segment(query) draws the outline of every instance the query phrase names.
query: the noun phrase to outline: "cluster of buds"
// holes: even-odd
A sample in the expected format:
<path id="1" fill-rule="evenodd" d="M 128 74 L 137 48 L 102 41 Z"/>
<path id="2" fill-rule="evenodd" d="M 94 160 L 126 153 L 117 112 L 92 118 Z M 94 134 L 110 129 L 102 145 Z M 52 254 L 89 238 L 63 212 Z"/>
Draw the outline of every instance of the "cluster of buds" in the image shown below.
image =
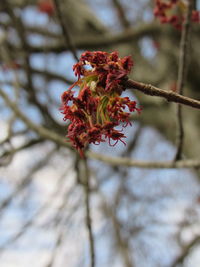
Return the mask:
<path id="1" fill-rule="evenodd" d="M 38 10 L 42 13 L 44 13 L 48 15 L 48 16 L 52 16 L 54 14 L 55 10 L 54 4 L 52 0 L 39 0 L 38 3 Z"/>
<path id="2" fill-rule="evenodd" d="M 159 18 L 160 22 L 163 23 L 169 23 L 173 25 L 177 29 L 181 30 L 188 4 L 186 0 L 155 0 L 155 2 L 154 15 Z M 199 23 L 200 21 L 200 12 L 196 10 L 192 11 L 191 21 Z"/>
<path id="3" fill-rule="evenodd" d="M 72 66 L 76 76 L 78 76 L 78 81 L 73 84 L 68 90 L 63 93 L 62 98 L 62 105 L 61 109 L 64 116 L 64 120 L 70 120 L 67 137 L 75 148 L 79 151 L 80 155 L 83 156 L 83 152 L 87 145 L 91 143 L 96 144 L 108 140 L 110 145 L 113 146 L 119 141 L 125 144 L 123 139 L 126 137 L 122 132 L 123 128 L 130 124 L 130 112 L 136 111 L 140 113 L 140 109 L 136 107 L 136 102 L 129 99 L 129 97 L 121 97 L 122 92 L 126 89 L 124 83 L 127 79 L 127 75 L 131 70 L 133 63 L 130 57 L 119 58 L 118 53 L 116 52 L 109 53 L 100 51 L 92 52 L 87 51 L 82 54 L 78 63 Z M 75 96 L 75 91 L 71 90 L 76 86 L 79 86 L 80 90 L 77 96 Z M 122 123 L 122 128 L 120 131 L 114 128 Z"/>

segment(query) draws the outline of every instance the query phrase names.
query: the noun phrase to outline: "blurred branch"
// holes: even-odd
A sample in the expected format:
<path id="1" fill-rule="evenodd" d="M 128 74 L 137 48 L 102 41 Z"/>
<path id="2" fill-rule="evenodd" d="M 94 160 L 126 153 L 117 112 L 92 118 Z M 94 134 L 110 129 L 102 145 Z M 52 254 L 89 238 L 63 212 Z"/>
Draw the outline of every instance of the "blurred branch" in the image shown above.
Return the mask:
<path id="1" fill-rule="evenodd" d="M 200 160 L 198 159 L 194 159 L 180 160 L 175 162 L 171 161 L 148 161 L 136 160 L 129 158 L 121 157 L 117 157 L 107 156 L 102 154 L 98 154 L 88 150 L 87 155 L 92 159 L 99 160 L 113 166 L 124 166 L 131 167 L 144 168 L 151 169 L 180 168 L 199 168 L 200 166 Z"/>
<path id="2" fill-rule="evenodd" d="M 34 216 L 26 221 L 19 231 L 10 238 L 4 243 L 0 246 L 0 253 L 2 253 L 2 252 L 6 247 L 15 242 L 23 235 L 24 235 L 29 228 L 29 227 L 33 226 L 36 219 L 37 218 L 43 214 L 48 207 L 52 205 L 52 204 L 55 200 L 55 197 L 59 195 L 62 187 L 63 187 L 64 178 L 66 177 L 66 170 L 65 170 L 63 175 L 61 175 L 57 182 L 55 191 L 54 191 L 49 200 L 44 203 L 44 205 L 42 205 L 34 215 Z"/>
<path id="3" fill-rule="evenodd" d="M 73 213 L 76 208 L 74 207 L 72 208 L 70 214 L 69 212 L 67 217 L 63 216 L 64 212 L 69 209 L 68 208 L 67 204 L 69 204 L 69 202 L 70 196 L 74 195 L 75 188 L 74 185 L 68 190 L 66 190 L 62 199 L 62 201 L 54 217 L 56 219 L 55 228 L 57 228 L 57 234 L 53 251 L 49 260 L 45 267 L 50 267 L 54 266 L 54 264 L 56 257 L 65 238 L 64 231 L 65 233 L 66 229 L 64 223 L 66 221 L 71 217 Z"/>
<path id="4" fill-rule="evenodd" d="M 1 201 L 0 206 L 0 218 L 2 215 L 2 213 L 4 210 L 16 196 L 24 190 L 31 182 L 33 178 L 33 174 L 45 165 L 53 155 L 55 151 L 55 149 L 53 149 L 46 157 L 34 166 L 32 168 L 29 172 L 19 183 L 16 187 L 13 193 L 5 199 Z"/>
<path id="5" fill-rule="evenodd" d="M 52 80 L 58 80 L 70 85 L 74 83 L 74 81 L 70 80 L 62 75 L 60 75 L 56 73 L 45 70 L 35 69 L 37 68 L 31 68 L 31 72 L 34 74 L 40 75 L 47 78 L 49 80 L 47 81 Z"/>
<path id="6" fill-rule="evenodd" d="M 5 166 L 5 158 L 9 157 L 9 159 L 10 159 L 8 163 L 10 163 L 13 157 L 16 153 L 28 148 L 29 148 L 40 143 L 44 141 L 43 139 L 39 138 L 40 139 L 35 139 L 31 140 L 16 148 L 13 148 L 11 145 L 11 149 L 8 151 L 6 151 L 0 155 L 0 167 L 3 166 Z M 2 145 L 1 142 L 0 145 Z M 6 141 L 7 143 L 7 140 Z"/>
<path id="7" fill-rule="evenodd" d="M 64 76 L 53 72 L 51 72 L 47 70 L 42 70 L 34 68 L 31 68 L 31 73 L 34 75 L 39 75 L 43 77 L 44 78 L 48 79 L 48 83 L 49 82 L 53 80 L 57 80 L 66 84 L 66 85 L 70 85 L 74 83 L 75 82 L 74 80 L 70 80 Z M 5 84 L 13 85 L 13 82 L 11 81 L 5 81 L 1 82 L 0 80 L 0 84 L 1 86 Z M 27 88 L 26 90 L 28 91 L 28 85 L 26 84 L 19 83 L 18 86 L 22 88 Z M 23 69 L 23 68 L 24 67 L 20 68 Z M 36 100 L 32 101 L 35 102 L 35 101 Z"/>
<path id="8" fill-rule="evenodd" d="M 117 11 L 119 20 L 120 20 L 121 24 L 125 30 L 126 29 L 129 28 L 131 26 L 126 16 L 125 11 L 122 5 L 119 0 L 112 0 L 112 2 Z"/>
<path id="9" fill-rule="evenodd" d="M 131 28 L 121 33 L 115 34 L 109 33 L 102 36 L 97 36 L 93 37 L 89 36 L 81 36 L 81 38 L 77 38 L 73 40 L 74 48 L 81 50 L 108 49 L 109 46 L 117 45 L 126 43 L 130 44 L 130 41 L 137 41 L 143 37 L 154 36 L 158 37 L 167 36 L 175 38 L 178 35 L 174 31 L 168 28 L 164 32 L 158 23 L 150 23 L 148 24 L 144 24 L 135 28 Z M 52 33 L 48 33 L 58 40 L 54 43 L 46 44 L 45 47 L 45 52 L 49 52 L 60 53 L 65 51 L 70 50 L 70 46 L 66 44 L 60 34 Z M 28 48 L 28 52 L 33 53 L 44 53 L 44 46 L 37 45 L 31 45 L 29 44 Z M 37 32 L 42 34 L 42 29 L 35 27 L 31 27 L 27 26 L 26 30 Z M 19 52 L 21 51 L 20 47 L 16 46 L 9 42 L 10 49 L 13 51 Z M 198 27 L 193 31 L 198 35 L 200 31 Z"/>
<path id="10" fill-rule="evenodd" d="M 64 139 L 64 138 L 57 134 L 51 131 L 40 125 L 38 125 L 34 123 L 24 114 L 20 110 L 15 103 L 10 100 L 6 93 L 2 90 L 0 90 L 0 97 L 1 95 L 7 104 L 16 115 L 26 124 L 28 128 L 33 130 L 40 136 L 45 139 L 47 139 L 53 141 L 58 144 L 62 145 L 71 149 L 72 149 L 70 145 Z"/>
<path id="11" fill-rule="evenodd" d="M 178 73 L 177 88 L 177 92 L 182 95 L 185 83 L 187 76 L 187 62 L 189 43 L 190 28 L 190 23 L 193 5 L 192 0 L 188 0 L 187 3 L 187 9 L 185 21 L 184 20 L 183 27 L 181 36 L 180 47 L 180 51 L 179 66 Z M 182 155 L 183 146 L 184 138 L 183 117 L 182 107 L 179 103 L 177 106 L 177 125 L 178 129 L 177 134 L 177 149 L 175 157 L 175 161 L 181 159 Z"/>
<path id="12" fill-rule="evenodd" d="M 194 238 L 189 244 L 184 247 L 181 254 L 180 255 L 174 262 L 171 266 L 172 267 L 176 267 L 180 265 L 181 263 L 182 265 L 185 259 L 186 259 L 190 252 L 194 247 L 200 243 L 200 236 L 198 236 Z"/>
<path id="13" fill-rule="evenodd" d="M 156 34 L 157 36 L 162 34 L 161 28 L 158 24 L 152 23 L 153 24 L 149 24 L 143 25 L 137 28 L 126 30 L 125 32 L 118 34 L 112 35 L 114 34 L 109 34 L 102 36 L 91 37 L 89 36 L 83 36 L 79 39 L 75 39 L 74 41 L 74 45 L 76 48 L 81 50 L 98 49 L 108 48 L 108 46 L 120 44 L 124 43 L 128 43 L 132 40 L 136 41 L 142 37 L 145 36 L 151 36 Z M 45 52 L 52 52 L 59 53 L 70 49 L 69 44 L 66 48 L 66 44 L 61 39 L 59 42 L 52 44 L 46 45 L 45 48 Z M 29 45 L 28 51 L 31 53 L 43 53 L 45 47 L 41 46 L 33 46 Z M 9 44 L 12 50 L 20 51 L 20 48 L 11 44 Z"/>
<path id="14" fill-rule="evenodd" d="M 28 50 L 29 46 L 27 39 L 26 30 L 26 28 L 21 19 L 15 15 L 14 11 L 10 5 L 8 0 L 5 0 L 4 4 L 6 8 L 7 12 L 12 20 L 13 27 L 15 28 L 20 38 L 22 54 L 23 54 L 24 64 L 24 68 L 26 75 L 27 85 L 28 86 L 23 88 L 28 92 L 28 98 L 29 102 L 31 102 L 35 104 L 35 105 L 45 117 L 46 119 L 52 127 L 59 128 L 59 126 L 50 114 L 47 107 L 38 101 L 36 92 L 34 89 L 32 78 L 31 68 L 30 59 L 30 55 Z M 7 44 L 6 50 L 9 51 L 9 47 L 8 43 L 4 42 Z"/>
<path id="15" fill-rule="evenodd" d="M 137 144 L 137 142 L 141 134 L 143 129 L 141 125 L 139 125 L 136 130 L 132 139 L 127 145 L 126 150 L 120 154 L 121 159 L 122 158 L 126 157 L 127 159 L 129 156 L 129 159 L 132 152 L 133 152 Z M 120 180 L 122 181 L 126 180 L 127 176 L 129 172 L 130 171 L 126 168 L 121 168 L 121 166 L 115 165 L 111 166 L 113 167 L 111 171 L 113 171 L 122 177 L 124 178 Z M 105 178 L 101 180 L 101 183 L 105 181 L 107 181 L 108 174 L 107 173 Z M 112 175 L 112 174 L 113 173 L 109 174 Z"/>
<path id="16" fill-rule="evenodd" d="M 12 21 L 12 23 L 20 38 L 21 46 L 22 51 L 23 49 L 24 56 L 25 68 L 26 72 L 26 76 L 28 84 L 29 87 L 32 88 L 32 78 L 30 70 L 30 60 L 28 52 L 28 45 L 26 33 L 26 29 L 23 24 L 23 23 L 20 18 L 16 16 L 14 11 L 8 0 L 5 0 L 4 3 L 6 10 Z"/>
<path id="17" fill-rule="evenodd" d="M 54 4 L 56 8 L 57 17 L 58 17 L 62 30 L 63 34 L 63 37 L 66 44 L 66 48 L 70 50 L 75 60 L 75 61 L 79 61 L 74 44 L 72 42 L 69 31 L 66 21 L 66 14 L 65 16 L 65 21 L 64 19 L 61 8 L 60 1 L 58 0 L 53 0 Z"/>
<path id="18" fill-rule="evenodd" d="M 84 159 L 84 171 L 82 174 L 84 177 L 82 179 L 85 183 L 83 184 L 85 193 L 85 200 L 86 218 L 86 226 L 88 231 L 90 250 L 90 265 L 91 267 L 95 267 L 95 254 L 94 239 L 92 223 L 91 210 L 91 199 L 90 180 L 90 175 L 88 166 L 87 161 L 87 159 Z"/>
<path id="19" fill-rule="evenodd" d="M 46 267 L 50 267 L 54 266 L 54 264 L 57 254 L 59 251 L 62 244 L 64 240 L 64 235 L 65 229 L 62 224 L 58 227 L 57 225 L 58 230 L 57 231 L 56 243 L 55 241 L 54 249 L 52 253 L 49 261 L 45 266 Z"/>
<path id="20" fill-rule="evenodd" d="M 102 207 L 107 217 L 108 218 L 110 219 L 112 223 L 116 241 L 118 248 L 119 251 L 123 259 L 125 267 L 132 267 L 134 266 L 131 259 L 130 254 L 128 240 L 125 238 L 123 236 L 121 232 L 121 226 L 116 214 L 116 213 L 110 205 L 105 201 L 106 197 L 101 193 L 102 203 Z"/>
<path id="21" fill-rule="evenodd" d="M 200 167 L 200 160 L 196 159 L 180 160 L 175 162 L 171 161 L 157 162 L 149 161 L 151 162 L 145 161 L 139 161 L 128 158 L 113 157 L 100 154 L 92 152 L 93 151 L 89 151 L 85 154 L 90 158 L 99 160 L 111 165 L 121 165 L 130 167 L 149 168 L 196 168 Z M 70 144 L 66 142 L 64 138 L 60 135 L 40 125 L 40 127 L 34 123 L 25 115 L 21 112 L 15 104 L 9 98 L 2 89 L 0 91 L 0 96 L 2 96 L 6 103 L 27 126 L 41 136 L 41 138 L 47 139 L 67 148 L 73 150 Z M 168 96 L 168 94 L 172 94 L 173 98 L 180 95 L 173 92 L 169 92 L 156 88 L 149 88 L 149 86 L 145 87 L 146 85 L 142 84 L 131 81 L 134 85 L 135 83 L 139 86 L 139 90 L 143 91 L 144 90 L 148 92 L 152 90 L 157 95 L 161 95 Z M 192 102 L 186 98 L 181 96 L 181 100 L 182 99 L 188 103 Z M 195 102 L 200 105 L 200 101 L 195 101 Z"/>

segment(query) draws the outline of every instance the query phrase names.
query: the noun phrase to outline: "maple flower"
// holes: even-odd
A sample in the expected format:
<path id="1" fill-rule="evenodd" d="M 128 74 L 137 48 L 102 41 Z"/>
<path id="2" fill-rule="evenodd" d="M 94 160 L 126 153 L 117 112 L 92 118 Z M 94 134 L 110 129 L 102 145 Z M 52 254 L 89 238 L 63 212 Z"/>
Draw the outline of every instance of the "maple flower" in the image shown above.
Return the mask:
<path id="1" fill-rule="evenodd" d="M 99 144 L 107 140 L 112 147 L 119 141 L 125 144 L 123 139 L 127 137 L 122 132 L 123 128 L 130 124 L 130 113 L 135 111 L 140 112 L 140 110 L 137 106 L 136 101 L 132 101 L 127 97 L 122 97 L 121 94 L 126 88 L 124 83 L 128 78 L 127 76 L 130 72 L 133 65 L 133 62 L 130 56 L 119 58 L 118 53 L 114 52 L 110 53 L 99 51 L 94 52 L 86 51 L 81 56 L 79 62 L 73 66 L 73 70 L 78 79 L 69 89 L 62 94 L 62 103 L 61 110 L 64 115 L 64 120 L 70 120 L 67 137 L 71 143 L 79 152 L 81 156 L 84 156 L 83 152 L 88 144 Z M 77 85 L 80 89 L 78 95 L 75 97 L 75 88 Z M 114 128 L 122 123 L 122 131 Z"/>
<path id="2" fill-rule="evenodd" d="M 55 8 L 52 0 L 39 0 L 38 3 L 38 10 L 43 13 L 45 13 L 50 16 L 52 16 L 54 14 Z"/>
<path id="3" fill-rule="evenodd" d="M 187 2 L 183 0 L 155 0 L 154 16 L 155 15 L 159 19 L 161 23 L 167 23 L 171 24 L 176 28 L 180 30 L 182 29 L 182 25 L 184 21 L 187 8 Z M 199 23 L 200 21 L 200 12 L 196 10 L 192 11 L 191 21 Z"/>

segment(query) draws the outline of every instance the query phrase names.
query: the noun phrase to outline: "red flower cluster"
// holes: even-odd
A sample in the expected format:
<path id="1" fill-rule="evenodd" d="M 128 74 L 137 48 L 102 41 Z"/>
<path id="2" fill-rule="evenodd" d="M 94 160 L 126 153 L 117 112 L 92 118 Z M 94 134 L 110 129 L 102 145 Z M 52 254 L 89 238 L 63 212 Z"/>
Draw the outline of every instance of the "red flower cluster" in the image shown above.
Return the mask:
<path id="1" fill-rule="evenodd" d="M 52 0 L 40 0 L 38 3 L 38 10 L 43 13 L 45 13 L 50 16 L 52 16 L 54 14 L 55 8 L 53 3 Z"/>
<path id="2" fill-rule="evenodd" d="M 187 3 L 183 0 L 155 0 L 155 2 L 154 15 L 159 18 L 160 22 L 163 23 L 169 23 L 173 25 L 176 28 L 180 30 L 181 30 L 183 21 L 184 21 L 184 15 L 186 11 L 187 7 Z M 193 10 L 192 13 L 191 21 L 199 23 L 200 21 L 200 12 L 196 10 Z"/>
<path id="3" fill-rule="evenodd" d="M 68 90 L 63 93 L 62 98 L 62 105 L 61 109 L 64 116 L 64 120 L 70 120 L 71 122 L 68 128 L 68 137 L 72 144 L 79 152 L 83 157 L 83 150 L 89 143 L 98 144 L 108 139 L 110 145 L 113 146 L 119 141 L 125 144 L 123 140 L 126 136 L 120 131 L 114 128 L 122 123 L 122 128 L 132 124 L 129 122 L 130 112 L 136 111 L 140 112 L 140 109 L 136 107 L 136 102 L 129 99 L 129 97 L 121 97 L 122 92 L 126 89 L 124 83 L 127 79 L 127 75 L 130 71 L 133 65 L 133 63 L 130 57 L 119 58 L 117 52 L 110 53 L 98 51 L 96 52 L 91 52 L 87 51 L 81 55 L 79 62 L 72 67 L 77 77 L 78 75 L 78 81 L 73 84 Z M 71 89 L 76 86 L 80 86 L 80 90 L 77 97 L 75 96 L 75 92 Z M 115 144 L 110 144 L 112 139 Z"/>

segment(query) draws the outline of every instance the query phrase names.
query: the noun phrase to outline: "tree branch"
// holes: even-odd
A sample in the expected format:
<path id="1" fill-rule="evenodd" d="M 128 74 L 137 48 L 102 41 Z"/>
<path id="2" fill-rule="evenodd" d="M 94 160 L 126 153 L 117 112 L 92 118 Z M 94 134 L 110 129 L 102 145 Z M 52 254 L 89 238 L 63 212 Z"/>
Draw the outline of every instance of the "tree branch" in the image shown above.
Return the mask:
<path id="1" fill-rule="evenodd" d="M 79 59 L 77 55 L 75 47 L 72 42 L 70 35 L 69 30 L 67 26 L 63 17 L 63 16 L 62 12 L 61 7 L 58 0 L 53 0 L 54 4 L 56 8 L 57 17 L 58 17 L 62 30 L 64 40 L 67 48 L 69 47 L 70 50 L 75 60 L 75 61 L 79 61 Z M 66 15 L 65 18 L 66 20 Z"/>
<path id="2" fill-rule="evenodd" d="M 153 86 L 149 84 L 145 84 L 140 82 L 137 82 L 133 80 L 128 80 L 125 84 L 127 87 L 128 88 L 134 89 L 142 92 L 147 95 L 153 96 L 157 96 L 165 98 L 168 102 L 173 102 L 181 104 L 195 108 L 200 109 L 200 101 L 187 97 L 181 95 L 172 91 L 167 91 Z"/>
<path id="3" fill-rule="evenodd" d="M 86 182 L 82 185 L 84 186 L 85 195 L 85 199 L 86 217 L 86 226 L 88 231 L 90 250 L 90 265 L 91 267 L 95 267 L 95 254 L 94 239 L 92 223 L 91 210 L 91 199 L 90 180 L 90 176 L 87 161 L 87 159 L 84 159 L 84 171 L 83 175 L 86 176 L 82 179 Z"/>
<path id="4" fill-rule="evenodd" d="M 147 24 L 137 28 L 127 30 L 122 33 L 118 34 L 106 34 L 102 37 L 101 35 L 100 37 L 96 36 L 95 38 L 90 36 L 82 36 L 78 40 L 78 38 L 74 40 L 74 46 L 78 49 L 82 50 L 95 49 L 101 49 L 106 48 L 109 46 L 126 43 L 128 42 L 128 43 L 132 40 L 137 40 L 144 36 L 160 35 L 162 32 L 159 26 L 159 25 L 153 23 L 151 24 Z M 70 50 L 69 44 L 67 47 L 65 42 L 60 38 L 60 35 L 58 35 L 59 42 L 53 44 L 49 44 L 45 46 L 45 52 L 51 52 L 60 53 L 67 50 Z M 44 51 L 44 47 L 42 46 L 36 45 L 38 46 L 29 45 L 28 51 L 31 53 L 43 53 Z M 20 47 L 14 46 L 13 44 L 9 43 L 11 50 L 20 50 Z"/>
<path id="5" fill-rule="evenodd" d="M 192 8 L 193 6 L 191 0 L 188 0 L 187 3 L 188 4 L 186 16 L 183 26 L 180 45 L 180 51 L 179 66 L 178 73 L 177 88 L 177 92 L 182 95 L 183 93 L 184 86 L 187 76 L 187 56 L 189 43 L 190 25 L 191 16 L 192 12 Z M 184 137 L 183 118 L 182 106 L 178 103 L 177 110 L 177 124 L 178 128 L 177 135 L 177 151 L 175 156 L 175 160 L 177 160 L 181 159 L 182 154 Z"/>
<path id="6" fill-rule="evenodd" d="M 130 167 L 145 168 L 152 169 L 179 168 L 199 168 L 200 166 L 200 159 L 194 159 L 180 160 L 175 162 L 173 161 L 149 161 L 135 160 L 131 158 L 121 157 L 116 157 L 108 156 L 90 151 L 88 151 L 86 155 L 92 159 L 94 159 L 99 160 L 113 166 L 125 166 Z"/>
<path id="7" fill-rule="evenodd" d="M 185 246 L 181 254 L 180 255 L 174 262 L 171 266 L 171 267 L 175 267 L 181 265 L 179 264 L 183 264 L 184 261 L 186 257 L 187 257 L 191 250 L 193 248 L 198 244 L 200 243 L 200 236 L 195 237 L 187 246 Z"/>
<path id="8" fill-rule="evenodd" d="M 176 161 L 177 162 L 169 161 L 160 162 L 146 161 L 139 161 L 128 158 L 113 157 L 107 156 L 89 151 L 85 154 L 90 158 L 99 160 L 111 165 L 118 166 L 116 165 L 121 165 L 129 167 L 150 168 L 156 168 L 154 169 L 161 168 L 196 168 L 200 167 L 200 159 L 192 159 Z M 34 131 L 43 138 L 50 140 L 73 151 L 73 149 L 70 144 L 66 142 L 63 136 L 51 131 L 40 125 L 40 127 L 27 118 L 27 116 L 22 113 L 15 104 L 9 98 L 1 89 L 0 94 L 3 98 L 7 104 L 16 114 L 28 127 Z M 154 93 L 154 89 L 159 92 L 161 91 L 161 95 L 159 94 L 154 94 L 161 97 L 163 91 L 166 94 L 170 93 L 154 87 L 153 91 Z M 200 105 L 200 101 L 196 101 Z M 185 97 L 179 96 L 181 97 L 185 99 Z M 146 90 L 149 92 L 149 89 Z M 175 94 L 175 96 L 177 95 L 179 94 Z M 189 99 L 189 103 L 191 102 Z"/>

